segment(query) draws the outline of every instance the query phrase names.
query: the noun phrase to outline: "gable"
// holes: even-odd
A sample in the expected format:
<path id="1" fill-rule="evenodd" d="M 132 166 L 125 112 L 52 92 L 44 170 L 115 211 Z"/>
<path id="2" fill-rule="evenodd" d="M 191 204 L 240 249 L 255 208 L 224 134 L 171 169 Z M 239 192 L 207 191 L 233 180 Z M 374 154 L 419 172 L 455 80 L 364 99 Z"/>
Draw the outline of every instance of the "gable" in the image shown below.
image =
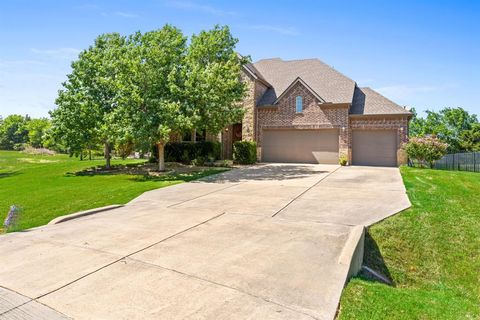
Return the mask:
<path id="1" fill-rule="evenodd" d="M 279 98 L 288 90 L 299 77 L 307 87 L 325 102 L 330 103 L 351 103 L 353 98 L 355 82 L 329 66 L 317 59 L 313 59 L 286 61 L 277 58 L 271 59 L 261 60 L 253 64 L 255 68 L 271 86 L 260 100 L 258 106 L 271 105 L 278 102 Z"/>
<path id="2" fill-rule="evenodd" d="M 296 86 L 300 86 L 302 87 L 309 92 L 317 99 L 319 103 L 324 103 L 325 101 L 322 97 L 317 94 L 312 88 L 299 77 L 297 77 L 284 91 L 273 103 L 273 104 L 277 104 L 285 95 L 288 95 L 291 90 Z"/>

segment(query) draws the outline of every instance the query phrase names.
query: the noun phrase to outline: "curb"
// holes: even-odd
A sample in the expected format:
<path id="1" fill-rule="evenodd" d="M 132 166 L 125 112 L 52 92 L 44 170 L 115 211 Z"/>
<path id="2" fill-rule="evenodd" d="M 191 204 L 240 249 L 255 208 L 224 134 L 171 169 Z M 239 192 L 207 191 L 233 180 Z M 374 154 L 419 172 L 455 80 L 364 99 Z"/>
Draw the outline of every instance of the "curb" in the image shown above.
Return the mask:
<path id="1" fill-rule="evenodd" d="M 347 281 L 353 276 L 355 276 L 361 269 L 363 261 L 364 249 L 365 227 L 366 226 L 360 225 L 352 228 L 349 234 L 348 238 L 340 255 L 338 261 L 339 264 L 349 266 L 348 272 L 346 280 Z"/>
<path id="2" fill-rule="evenodd" d="M 91 215 L 102 212 L 107 211 L 121 207 L 125 206 L 121 204 L 117 204 L 115 205 L 110 205 L 102 207 L 92 209 L 78 212 L 71 214 L 60 216 L 50 221 L 47 225 L 52 225 L 64 222 L 82 217 L 88 216 Z"/>

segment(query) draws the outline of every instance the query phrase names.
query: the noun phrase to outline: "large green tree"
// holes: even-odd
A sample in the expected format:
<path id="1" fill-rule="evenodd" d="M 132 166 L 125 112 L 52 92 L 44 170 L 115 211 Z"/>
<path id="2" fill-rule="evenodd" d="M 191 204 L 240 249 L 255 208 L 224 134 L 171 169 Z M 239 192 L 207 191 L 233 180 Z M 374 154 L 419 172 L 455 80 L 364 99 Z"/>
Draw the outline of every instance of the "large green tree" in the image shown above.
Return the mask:
<path id="1" fill-rule="evenodd" d="M 128 63 L 125 69 L 127 75 L 124 79 L 124 86 L 130 89 L 128 97 L 122 101 L 121 113 L 117 113 L 120 126 L 126 136 L 131 136 L 136 142 L 144 147 L 154 145 L 158 146 L 159 171 L 165 171 L 164 154 L 164 147 L 172 133 L 192 126 L 182 107 L 181 98 L 176 90 L 172 90 L 177 84 L 186 48 L 186 38 L 180 30 L 167 24 L 161 29 L 144 33 L 137 32 L 128 39 Z"/>
<path id="2" fill-rule="evenodd" d="M 466 130 L 461 133 L 460 140 L 460 144 L 462 149 L 469 152 L 476 152 L 480 151 L 480 123 L 475 123 L 470 130 Z"/>
<path id="3" fill-rule="evenodd" d="M 72 63 L 72 70 L 63 86 L 56 101 L 58 108 L 51 113 L 55 132 L 72 152 L 80 152 L 91 145 L 101 142 L 104 146 L 106 163 L 106 167 L 110 168 L 111 147 L 120 133 L 115 130 L 116 126 L 114 120 L 116 111 L 125 94 L 124 81 L 125 74 L 124 67 L 127 63 L 126 58 L 126 38 L 117 33 L 99 35 L 95 40 L 94 44 L 79 54 L 79 59 Z"/>
<path id="4" fill-rule="evenodd" d="M 10 115 L 3 119 L 0 123 L 0 149 L 9 150 L 15 149 L 28 142 L 28 133 L 27 124 L 30 119 L 28 116 L 24 117 L 20 115 Z"/>
<path id="5" fill-rule="evenodd" d="M 28 136 L 29 144 L 33 147 L 37 148 L 44 147 L 44 143 L 46 139 L 47 132 L 51 126 L 51 121 L 46 118 L 34 118 L 26 123 L 26 128 L 28 132 Z"/>
<path id="6" fill-rule="evenodd" d="M 464 132 L 470 131 L 478 122 L 477 116 L 469 113 L 462 108 L 445 108 L 437 112 L 427 110 L 425 118 L 418 117 L 414 109 L 413 111 L 414 115 L 410 123 L 410 136 L 417 136 L 434 135 L 444 142 L 448 144 L 448 152 L 457 152 L 463 150 L 465 150 L 463 141 L 465 136 Z"/>
<path id="7" fill-rule="evenodd" d="M 185 97 L 187 114 L 192 117 L 194 129 L 207 131 L 214 134 L 218 133 L 227 125 L 238 122 L 242 119 L 244 109 L 239 106 L 244 96 L 246 88 L 241 79 L 241 66 L 249 61 L 245 58 L 240 56 L 234 49 L 239 40 L 232 36 L 228 27 L 217 25 L 211 30 L 201 32 L 197 35 L 192 35 L 185 59 L 185 65 L 183 69 L 183 84 L 182 91 Z"/>

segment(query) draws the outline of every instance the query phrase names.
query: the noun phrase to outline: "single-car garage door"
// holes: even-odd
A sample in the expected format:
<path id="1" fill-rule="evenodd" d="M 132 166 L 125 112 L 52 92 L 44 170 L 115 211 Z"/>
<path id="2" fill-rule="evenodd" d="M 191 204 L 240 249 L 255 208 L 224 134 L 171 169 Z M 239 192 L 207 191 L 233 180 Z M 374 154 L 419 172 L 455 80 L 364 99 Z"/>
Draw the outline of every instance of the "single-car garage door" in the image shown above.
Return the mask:
<path id="1" fill-rule="evenodd" d="M 262 160 L 266 162 L 308 163 L 338 164 L 339 137 L 337 129 L 303 130 L 295 130 L 263 130 L 262 145 Z"/>
<path id="2" fill-rule="evenodd" d="M 352 146 L 352 164 L 357 165 L 386 166 L 397 166 L 397 135 L 395 130 L 353 130 L 352 139 L 353 137 Z"/>

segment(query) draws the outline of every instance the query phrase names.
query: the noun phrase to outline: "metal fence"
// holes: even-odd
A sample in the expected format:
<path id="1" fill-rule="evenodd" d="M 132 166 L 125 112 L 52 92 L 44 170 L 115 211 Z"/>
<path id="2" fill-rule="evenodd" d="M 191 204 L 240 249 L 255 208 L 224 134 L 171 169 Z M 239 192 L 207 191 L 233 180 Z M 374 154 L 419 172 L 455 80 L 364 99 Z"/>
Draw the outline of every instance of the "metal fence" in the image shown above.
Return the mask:
<path id="1" fill-rule="evenodd" d="M 435 166 L 436 169 L 450 170 L 467 171 L 476 172 L 480 172 L 480 152 L 472 152 L 470 153 L 461 153 L 449 154 L 445 155 L 441 160 L 436 161 Z"/>

